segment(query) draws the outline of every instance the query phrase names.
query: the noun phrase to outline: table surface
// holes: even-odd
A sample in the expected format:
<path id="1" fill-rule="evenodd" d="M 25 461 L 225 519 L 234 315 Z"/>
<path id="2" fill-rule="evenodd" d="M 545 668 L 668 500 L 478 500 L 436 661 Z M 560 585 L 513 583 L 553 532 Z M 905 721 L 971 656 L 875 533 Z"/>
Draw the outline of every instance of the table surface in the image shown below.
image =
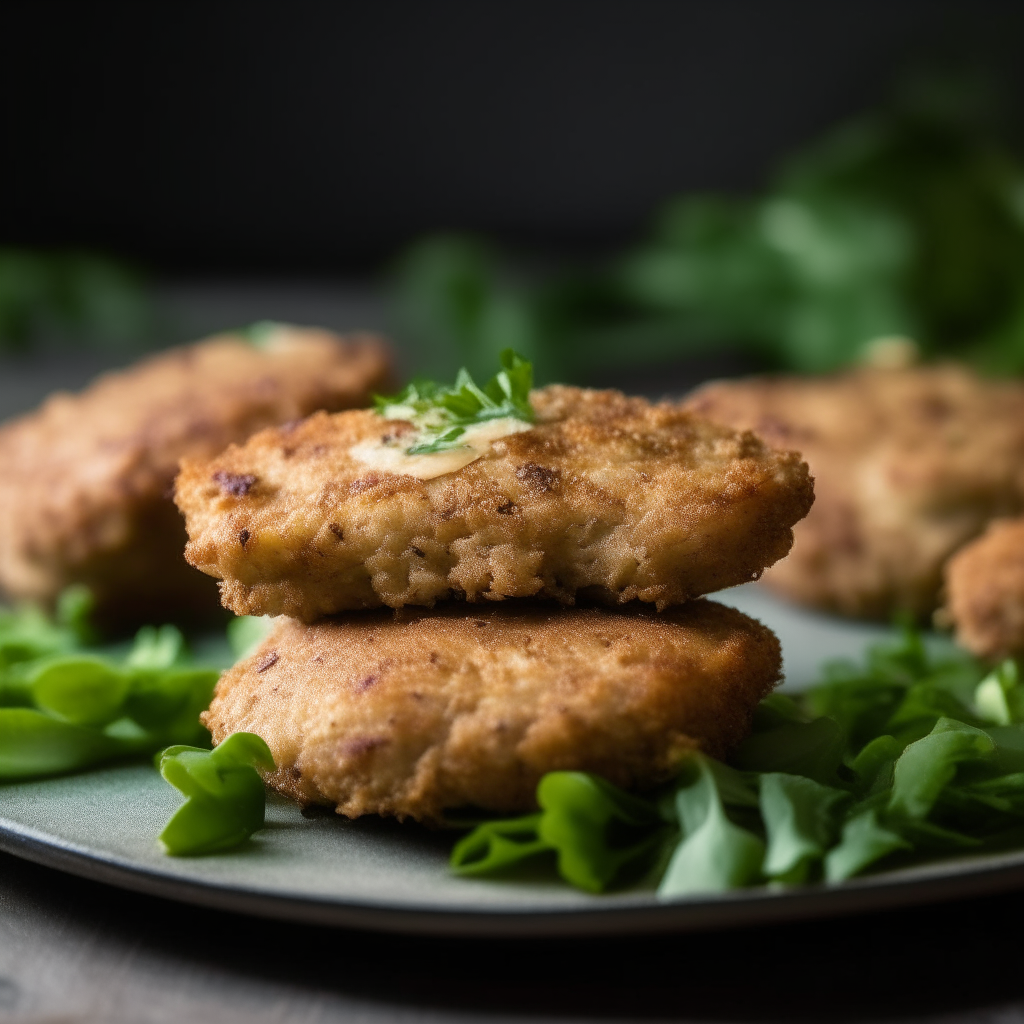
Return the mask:
<path id="1" fill-rule="evenodd" d="M 1024 892 L 908 910 L 739 931 L 623 939 L 502 941 L 405 938 L 261 921 L 128 893 L 0 855 L 0 1022 L 125 1024 L 360 1021 L 620 1021 L 940 1021 L 949 1024 L 1024 1022 L 1024 979 L 1020 940 Z M 311 319 L 339 329 L 380 325 L 380 305 L 349 288 L 233 285 L 177 287 L 166 292 L 180 322 L 194 335 L 257 319 Z M 85 357 L 0 366 L 0 417 L 31 407 L 51 385 L 78 387 L 113 357 Z"/>
<path id="2" fill-rule="evenodd" d="M 1021 968 L 1020 923 L 1024 914 L 1024 893 L 861 917 L 728 932 L 609 940 L 493 941 L 404 938 L 260 921 L 139 896 L 57 873 L 8 856 L 0 856 L 0 1022 L 205 1022 L 436 1021 L 492 1020 L 625 1021 L 942 1021 L 951 1024 L 1024 1021 L 1024 972 Z"/>

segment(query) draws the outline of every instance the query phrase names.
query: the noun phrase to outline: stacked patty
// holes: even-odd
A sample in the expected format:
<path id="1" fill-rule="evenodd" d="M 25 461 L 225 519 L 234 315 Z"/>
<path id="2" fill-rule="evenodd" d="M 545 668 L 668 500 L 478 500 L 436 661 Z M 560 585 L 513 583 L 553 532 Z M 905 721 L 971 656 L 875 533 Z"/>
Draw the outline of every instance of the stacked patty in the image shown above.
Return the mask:
<path id="1" fill-rule="evenodd" d="M 217 593 L 183 560 L 184 529 L 170 496 L 180 457 L 207 457 L 267 426 L 297 420 L 318 409 L 338 410 L 364 405 L 374 391 L 387 386 L 391 373 L 390 353 L 379 339 L 364 334 L 343 338 L 323 330 L 264 324 L 253 338 L 230 333 L 156 355 L 124 371 L 107 374 L 79 394 L 55 393 L 36 411 L 0 428 L 0 588 L 12 597 L 51 603 L 65 586 L 85 583 L 97 598 L 99 620 L 115 629 L 141 622 L 202 617 L 217 609 Z"/>
<path id="2" fill-rule="evenodd" d="M 234 731 L 254 731 L 268 742 L 279 768 L 269 782 L 304 803 L 328 803 L 350 817 L 371 812 L 434 822 L 463 804 L 501 812 L 530 809 L 538 778 L 554 769 L 591 770 L 627 787 L 648 788 L 671 777 L 689 750 L 725 755 L 746 733 L 754 708 L 780 678 L 777 639 L 756 621 L 700 597 L 755 578 L 790 549 L 793 525 L 810 509 L 814 490 L 806 465 L 794 453 L 774 451 L 752 434 L 714 425 L 671 404 L 654 404 L 613 393 L 554 386 L 530 393 L 535 419 L 467 451 L 392 458 L 414 427 L 367 410 L 315 415 L 297 425 L 268 429 L 210 459 L 183 459 L 175 498 L 186 519 L 189 562 L 220 580 L 222 601 L 235 612 L 279 616 L 262 647 L 223 676 L 204 720 L 218 742 Z"/>

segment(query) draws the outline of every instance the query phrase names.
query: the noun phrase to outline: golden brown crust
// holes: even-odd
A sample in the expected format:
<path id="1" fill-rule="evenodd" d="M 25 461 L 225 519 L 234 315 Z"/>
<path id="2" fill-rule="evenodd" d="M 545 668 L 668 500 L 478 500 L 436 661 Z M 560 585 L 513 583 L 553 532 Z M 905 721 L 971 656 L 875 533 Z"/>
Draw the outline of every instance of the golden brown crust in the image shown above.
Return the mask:
<path id="1" fill-rule="evenodd" d="M 368 470 L 349 455 L 352 445 L 402 427 L 366 411 L 314 416 L 296 427 L 265 431 L 211 460 L 184 460 L 175 498 L 185 515 L 190 540 L 185 553 L 191 564 L 220 579 L 223 604 L 240 614 L 287 614 L 310 622 L 323 615 L 360 607 L 426 605 L 453 595 L 471 600 L 539 596 L 571 603 L 579 591 L 622 603 L 637 599 L 665 607 L 750 579 L 789 550 L 793 523 L 806 514 L 814 495 L 806 466 L 792 453 L 775 453 L 752 435 L 712 426 L 670 404 L 654 405 L 619 394 L 556 386 L 532 393 L 539 421 L 533 429 L 500 439 L 484 457 L 455 472 L 428 480 Z M 244 494 L 230 491 L 223 480 L 252 479 Z"/>
<path id="2" fill-rule="evenodd" d="M 952 558 L 946 568 L 946 606 L 943 617 L 955 626 L 957 642 L 983 658 L 1024 657 L 1024 519 L 995 521 L 981 537 L 965 547 Z"/>
<path id="3" fill-rule="evenodd" d="M 216 607 L 216 595 L 206 579 L 186 565 L 181 553 L 187 537 L 168 494 L 181 456 L 205 458 L 269 425 L 298 419 L 319 408 L 339 409 L 367 403 L 371 392 L 389 382 L 389 357 L 384 344 L 368 335 L 342 339 L 326 331 L 279 328 L 259 348 L 236 336 L 225 335 L 151 357 L 128 370 L 107 374 L 79 394 L 56 393 L 38 410 L 0 428 L 0 586 L 13 596 L 50 602 L 69 583 L 82 582 L 93 588 L 107 617 L 139 620 Z"/>
<path id="4" fill-rule="evenodd" d="M 551 770 L 590 770 L 624 787 L 648 788 L 671 777 L 685 753 L 696 747 L 721 758 L 747 734 L 755 706 L 778 681 L 781 663 L 778 641 L 768 629 L 734 610 L 704 600 L 659 614 L 637 604 L 621 610 L 556 608 L 521 601 L 477 607 L 455 602 L 435 609 L 354 613 L 310 625 L 281 618 L 257 652 L 224 674 L 203 720 L 217 743 L 236 731 L 254 731 L 270 745 L 278 768 L 267 781 L 301 803 L 328 802 L 350 818 L 370 813 L 437 822 L 445 809 L 472 805 L 500 813 L 530 810 L 539 777 Z"/>
<path id="5" fill-rule="evenodd" d="M 842 614 L 888 620 L 898 610 L 926 617 L 938 604 L 942 567 L 951 553 L 980 533 L 991 519 L 1024 509 L 1024 384 L 984 380 L 955 365 L 905 370 L 863 370 L 827 378 L 759 378 L 715 383 L 700 389 L 685 403 L 689 409 L 739 429 L 751 429 L 779 447 L 800 450 L 815 477 L 816 501 L 808 517 L 797 525 L 792 553 L 766 573 L 763 581 L 792 600 Z"/>

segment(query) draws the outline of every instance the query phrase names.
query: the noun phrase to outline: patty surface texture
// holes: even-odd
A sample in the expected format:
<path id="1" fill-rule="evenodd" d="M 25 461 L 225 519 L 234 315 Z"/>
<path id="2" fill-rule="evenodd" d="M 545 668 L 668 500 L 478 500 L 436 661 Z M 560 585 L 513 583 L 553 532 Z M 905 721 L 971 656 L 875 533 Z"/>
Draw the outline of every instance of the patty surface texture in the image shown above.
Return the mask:
<path id="1" fill-rule="evenodd" d="M 955 626 L 957 641 L 975 654 L 988 659 L 1024 656 L 1024 519 L 997 521 L 978 539 L 963 548 L 951 559 L 946 568 L 946 605 L 942 617 Z"/>
<path id="2" fill-rule="evenodd" d="M 210 460 L 184 460 L 175 495 L 191 537 L 185 555 L 194 566 L 221 580 L 222 603 L 239 614 L 284 614 L 308 621 L 346 609 L 429 604 L 444 598 L 550 597 L 571 604 L 580 591 L 602 600 L 652 602 L 662 608 L 751 579 L 790 550 L 793 524 L 808 512 L 814 486 L 799 456 L 776 452 L 752 435 L 713 425 L 667 403 L 656 405 L 613 392 L 553 386 L 531 393 L 538 420 L 532 429 L 500 438 L 484 455 L 459 470 L 429 479 L 373 470 L 352 457 L 352 447 L 409 427 L 367 411 L 315 415 L 297 426 L 268 430 Z M 222 484 L 237 479 L 252 481 L 243 491 Z"/>
<path id="3" fill-rule="evenodd" d="M 713 383 L 698 390 L 685 403 L 690 410 L 736 428 L 753 430 L 779 448 L 799 450 L 815 477 L 816 501 L 808 517 L 796 527 L 792 553 L 765 574 L 764 582 L 794 601 L 846 615 L 882 619 L 904 610 L 924 619 L 939 603 L 943 565 L 954 551 L 981 533 L 992 518 L 1016 514 L 1024 505 L 1024 385 L 1018 382 L 985 380 L 960 367 L 945 365 L 903 370 L 863 370 L 825 378 L 772 377 Z"/>
<path id="4" fill-rule="evenodd" d="M 136 622 L 217 610 L 216 589 L 183 560 L 186 531 L 169 495 L 181 456 L 205 458 L 269 425 L 299 419 L 320 408 L 339 409 L 367 403 L 372 392 L 388 383 L 391 362 L 385 345 L 369 335 L 344 339 L 324 331 L 274 326 L 263 331 L 257 344 L 230 334 L 159 354 L 123 371 L 106 374 L 81 393 L 53 394 L 38 410 L 0 427 L 0 587 L 11 596 L 50 602 L 69 583 L 87 583 L 98 600 L 101 619 Z"/>
<path id="5" fill-rule="evenodd" d="M 662 613 L 635 603 L 627 609 L 563 608 L 526 601 L 476 607 L 454 602 L 433 610 L 359 612 L 309 625 L 282 617 L 257 651 L 224 674 L 203 720 L 218 744 L 234 731 L 252 731 L 268 742 L 278 767 L 267 782 L 301 803 L 328 803 L 348 817 L 378 814 L 438 823 L 446 809 L 474 806 L 500 813 L 531 810 L 539 777 L 551 770 L 587 770 L 625 787 L 647 788 L 670 778 L 687 752 L 697 748 L 721 758 L 747 734 L 755 706 L 780 679 L 779 642 L 766 627 L 734 610 L 702 599 Z"/>

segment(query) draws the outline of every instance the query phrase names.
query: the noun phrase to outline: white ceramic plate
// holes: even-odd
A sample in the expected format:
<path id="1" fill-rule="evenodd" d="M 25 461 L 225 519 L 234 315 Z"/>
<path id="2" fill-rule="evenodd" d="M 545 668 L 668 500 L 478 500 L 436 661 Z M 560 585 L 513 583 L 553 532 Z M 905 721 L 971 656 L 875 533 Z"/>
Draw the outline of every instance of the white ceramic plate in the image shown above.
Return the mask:
<path id="1" fill-rule="evenodd" d="M 293 804 L 277 797 L 268 801 L 268 826 L 239 851 L 206 858 L 170 858 L 161 853 L 155 838 L 181 800 L 150 766 L 132 764 L 69 777 L 0 786 L 0 850 L 106 883 L 204 905 L 295 920 L 387 930 L 440 934 L 549 935 L 616 933 L 740 926 L 757 922 L 844 913 L 997 891 L 1024 884 L 1024 852 L 950 861 L 856 880 L 841 885 L 782 890 L 754 889 L 716 896 L 665 902 L 644 891 L 591 896 L 551 880 L 501 881 L 454 878 L 446 868 L 451 835 L 377 819 L 304 818 Z M 742 587 L 719 596 L 773 627 L 783 644 L 788 689 L 808 686 L 823 659 L 858 656 L 886 631 L 804 613 L 776 601 L 757 587 Z"/>

